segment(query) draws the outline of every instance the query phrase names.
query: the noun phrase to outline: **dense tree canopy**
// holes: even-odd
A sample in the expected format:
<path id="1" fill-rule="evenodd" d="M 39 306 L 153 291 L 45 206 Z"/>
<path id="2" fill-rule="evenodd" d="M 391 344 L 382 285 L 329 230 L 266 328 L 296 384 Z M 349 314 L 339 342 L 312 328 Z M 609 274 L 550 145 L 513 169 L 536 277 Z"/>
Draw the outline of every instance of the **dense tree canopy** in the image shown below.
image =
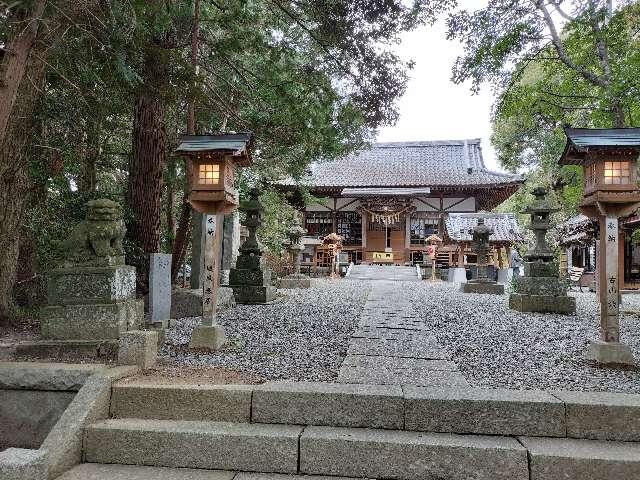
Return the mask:
<path id="1" fill-rule="evenodd" d="M 255 135 L 255 167 L 242 178 L 265 185 L 283 175 L 299 176 L 312 160 L 329 159 L 353 149 L 372 138 L 377 127 L 396 121 L 395 100 L 404 92 L 409 64 L 400 60 L 391 50 L 400 33 L 430 22 L 451 0 L 301 1 L 269 0 L 141 0 L 85 1 L 24 0 L 0 4 L 0 94 L 0 176 L 4 185 L 0 197 L 0 317 L 10 314 L 11 292 L 17 274 L 21 286 L 33 287 L 57 260 L 56 243 L 83 214 L 83 205 L 89 198 L 108 196 L 126 205 L 129 231 L 127 243 L 128 260 L 143 270 L 148 252 L 182 247 L 188 232 L 190 213 L 184 201 L 185 171 L 183 160 L 172 155 L 180 134 L 186 132 L 188 112 L 194 112 L 196 132 L 252 130 Z"/>
<path id="2" fill-rule="evenodd" d="M 634 3 L 621 2 L 615 8 L 612 1 L 592 0 L 580 1 L 490 0 L 487 7 L 474 12 L 460 11 L 449 18 L 449 36 L 463 40 L 464 52 L 453 68 L 453 81 L 471 80 L 474 90 L 486 82 L 496 91 L 493 142 L 501 165 L 509 170 L 526 172 L 529 185 L 541 184 L 555 188 L 565 217 L 575 213 L 581 196 L 581 172 L 573 167 L 561 168 L 556 164 L 566 141 L 562 130 L 565 125 L 600 128 L 638 125 L 640 110 L 639 80 L 636 74 L 640 65 L 640 45 L 637 40 L 640 29 L 640 7 Z M 517 210 L 522 206 L 525 191 L 514 196 L 504 208 Z"/>

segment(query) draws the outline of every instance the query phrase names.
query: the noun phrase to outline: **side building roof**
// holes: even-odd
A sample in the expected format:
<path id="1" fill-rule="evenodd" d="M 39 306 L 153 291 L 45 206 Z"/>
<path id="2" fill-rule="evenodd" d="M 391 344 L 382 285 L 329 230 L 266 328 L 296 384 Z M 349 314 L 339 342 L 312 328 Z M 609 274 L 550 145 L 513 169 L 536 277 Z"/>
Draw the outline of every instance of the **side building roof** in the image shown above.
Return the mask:
<path id="1" fill-rule="evenodd" d="M 299 183 L 321 193 L 339 193 L 346 188 L 370 188 L 377 187 L 396 188 L 429 187 L 433 193 L 443 192 L 447 193 L 464 190 L 483 191 L 491 205 L 482 205 L 482 208 L 491 208 L 503 201 L 516 191 L 523 182 L 523 176 L 492 171 L 485 166 L 479 139 L 461 140 L 404 142 L 377 143 L 349 155 L 333 161 L 313 164 L 309 175 L 296 182 L 291 178 L 280 183 L 284 186 L 292 186 Z"/>
<path id="2" fill-rule="evenodd" d="M 449 238 L 455 242 L 470 242 L 472 238 L 471 230 L 477 225 L 479 218 L 483 218 L 486 225 L 495 231 L 490 237 L 491 242 L 511 243 L 523 241 L 523 236 L 521 232 L 515 215 L 508 213 L 499 213 L 479 212 L 477 213 L 450 213 L 446 219 L 445 224 Z"/>

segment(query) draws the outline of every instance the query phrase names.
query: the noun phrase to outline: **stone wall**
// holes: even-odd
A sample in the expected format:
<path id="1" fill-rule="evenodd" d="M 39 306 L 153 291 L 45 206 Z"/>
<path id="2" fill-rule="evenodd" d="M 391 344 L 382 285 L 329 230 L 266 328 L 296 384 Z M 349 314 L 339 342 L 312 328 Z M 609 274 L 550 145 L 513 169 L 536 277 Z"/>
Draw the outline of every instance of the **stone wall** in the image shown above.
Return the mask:
<path id="1" fill-rule="evenodd" d="M 8 363 L 0 363 L 0 451 L 10 447 L 37 449 L 60 418 L 88 377 L 97 371 L 104 369 L 104 365 L 73 365 L 41 363 Z"/>

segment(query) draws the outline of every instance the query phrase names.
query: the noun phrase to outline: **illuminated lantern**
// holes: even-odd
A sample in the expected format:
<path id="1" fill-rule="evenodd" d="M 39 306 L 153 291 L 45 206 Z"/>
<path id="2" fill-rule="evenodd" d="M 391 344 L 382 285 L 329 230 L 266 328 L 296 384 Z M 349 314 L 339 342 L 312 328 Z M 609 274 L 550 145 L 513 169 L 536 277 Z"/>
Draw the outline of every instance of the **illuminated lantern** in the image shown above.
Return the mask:
<path id="1" fill-rule="evenodd" d="M 246 167 L 251 165 L 251 158 L 249 154 L 249 147 L 251 140 L 251 133 L 207 135 L 182 136 L 180 144 L 176 151 L 188 158 L 190 175 L 189 182 L 190 189 L 189 202 L 196 211 L 209 214 L 218 213 L 227 214 L 236 209 L 239 203 L 238 194 L 234 186 L 235 172 L 236 167 Z"/>
<path id="2" fill-rule="evenodd" d="M 634 364 L 633 356 L 629 347 L 620 343 L 619 326 L 619 313 L 620 291 L 619 265 L 620 241 L 618 218 L 632 215 L 640 206 L 640 192 L 637 181 L 638 157 L 640 153 L 640 128 L 588 129 L 579 129 L 567 128 L 565 132 L 567 139 L 566 146 L 559 163 L 563 165 L 581 165 L 584 173 L 584 193 L 580 208 L 583 214 L 589 217 L 598 219 L 600 228 L 600 244 L 598 258 L 599 292 L 601 325 L 599 339 L 590 342 L 587 357 L 601 364 Z"/>

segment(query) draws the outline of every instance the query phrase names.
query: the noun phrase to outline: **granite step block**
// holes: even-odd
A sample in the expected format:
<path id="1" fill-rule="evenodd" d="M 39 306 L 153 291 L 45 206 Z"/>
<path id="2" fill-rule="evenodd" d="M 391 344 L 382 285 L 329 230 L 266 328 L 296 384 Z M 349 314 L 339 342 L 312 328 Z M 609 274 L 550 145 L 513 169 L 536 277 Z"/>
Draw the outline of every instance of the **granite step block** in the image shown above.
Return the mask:
<path id="1" fill-rule="evenodd" d="M 500 435 L 516 435 L 562 437 L 566 434 L 564 403 L 548 393 L 539 391 L 523 391 L 499 389 L 485 389 L 466 387 L 440 388 L 403 386 L 405 397 L 405 430 L 467 434 Z"/>
<path id="2" fill-rule="evenodd" d="M 130 382 L 122 382 L 114 385 L 112 392 L 111 415 L 116 418 L 160 419 L 169 420 L 199 420 L 204 421 L 249 423 L 251 415 L 252 386 L 238 385 L 158 385 Z"/>
<path id="3" fill-rule="evenodd" d="M 437 387 L 442 386 L 469 386 L 468 382 L 460 372 L 445 370 L 434 370 L 422 368 L 377 368 L 373 369 L 369 368 L 342 366 L 339 371 L 338 378 L 338 383 L 386 385 L 404 385 L 427 386 Z"/>
<path id="4" fill-rule="evenodd" d="M 87 463 L 79 465 L 68 471 L 55 480 L 233 480 L 236 473 L 227 471 L 212 470 L 180 469 L 157 467 L 122 465 L 112 465 Z"/>
<path id="5" fill-rule="evenodd" d="M 347 355 L 341 366 L 346 367 L 391 370 L 413 369 L 428 370 L 451 371 L 458 371 L 457 365 L 454 362 L 445 360 L 422 359 L 397 357 L 357 355 Z"/>
<path id="6" fill-rule="evenodd" d="M 591 440 L 563 439 L 519 437 L 519 439 L 529 452 L 531 480 L 637 480 L 640 476 L 640 444 L 628 442 L 610 442 Z"/>
<path id="7" fill-rule="evenodd" d="M 272 423 L 306 425 L 319 425 L 397 429 L 404 429 L 404 401 L 401 386 L 356 385 L 306 382 L 289 383 L 285 382 L 272 382 L 255 388 L 253 395 L 252 421 L 260 423 Z"/>
<path id="8" fill-rule="evenodd" d="M 436 359 L 446 360 L 450 358 L 446 351 L 436 344 L 435 340 L 427 342 L 409 342 L 393 340 L 358 338 L 352 338 L 350 342 L 347 355 L 375 355 L 393 357 Z"/>
<path id="9" fill-rule="evenodd" d="M 300 438 L 300 472 L 309 474 L 381 478 L 401 480 L 529 480 L 527 452 L 514 438 L 478 436 L 465 436 L 446 434 L 409 432 L 328 427 L 308 427 Z"/>
<path id="10" fill-rule="evenodd" d="M 623 441 L 640 441 L 640 395 L 600 392 L 553 392 L 553 395 L 565 403 L 567 424 L 567 436 L 575 438 Z"/>
<path id="11" fill-rule="evenodd" d="M 127 419 L 112 419 L 90 425 L 85 432 L 85 461 L 91 463 L 107 463 L 185 468 L 233 470 L 281 473 L 296 473 L 298 462 L 298 440 L 303 428 L 297 426 L 181 421 Z"/>

